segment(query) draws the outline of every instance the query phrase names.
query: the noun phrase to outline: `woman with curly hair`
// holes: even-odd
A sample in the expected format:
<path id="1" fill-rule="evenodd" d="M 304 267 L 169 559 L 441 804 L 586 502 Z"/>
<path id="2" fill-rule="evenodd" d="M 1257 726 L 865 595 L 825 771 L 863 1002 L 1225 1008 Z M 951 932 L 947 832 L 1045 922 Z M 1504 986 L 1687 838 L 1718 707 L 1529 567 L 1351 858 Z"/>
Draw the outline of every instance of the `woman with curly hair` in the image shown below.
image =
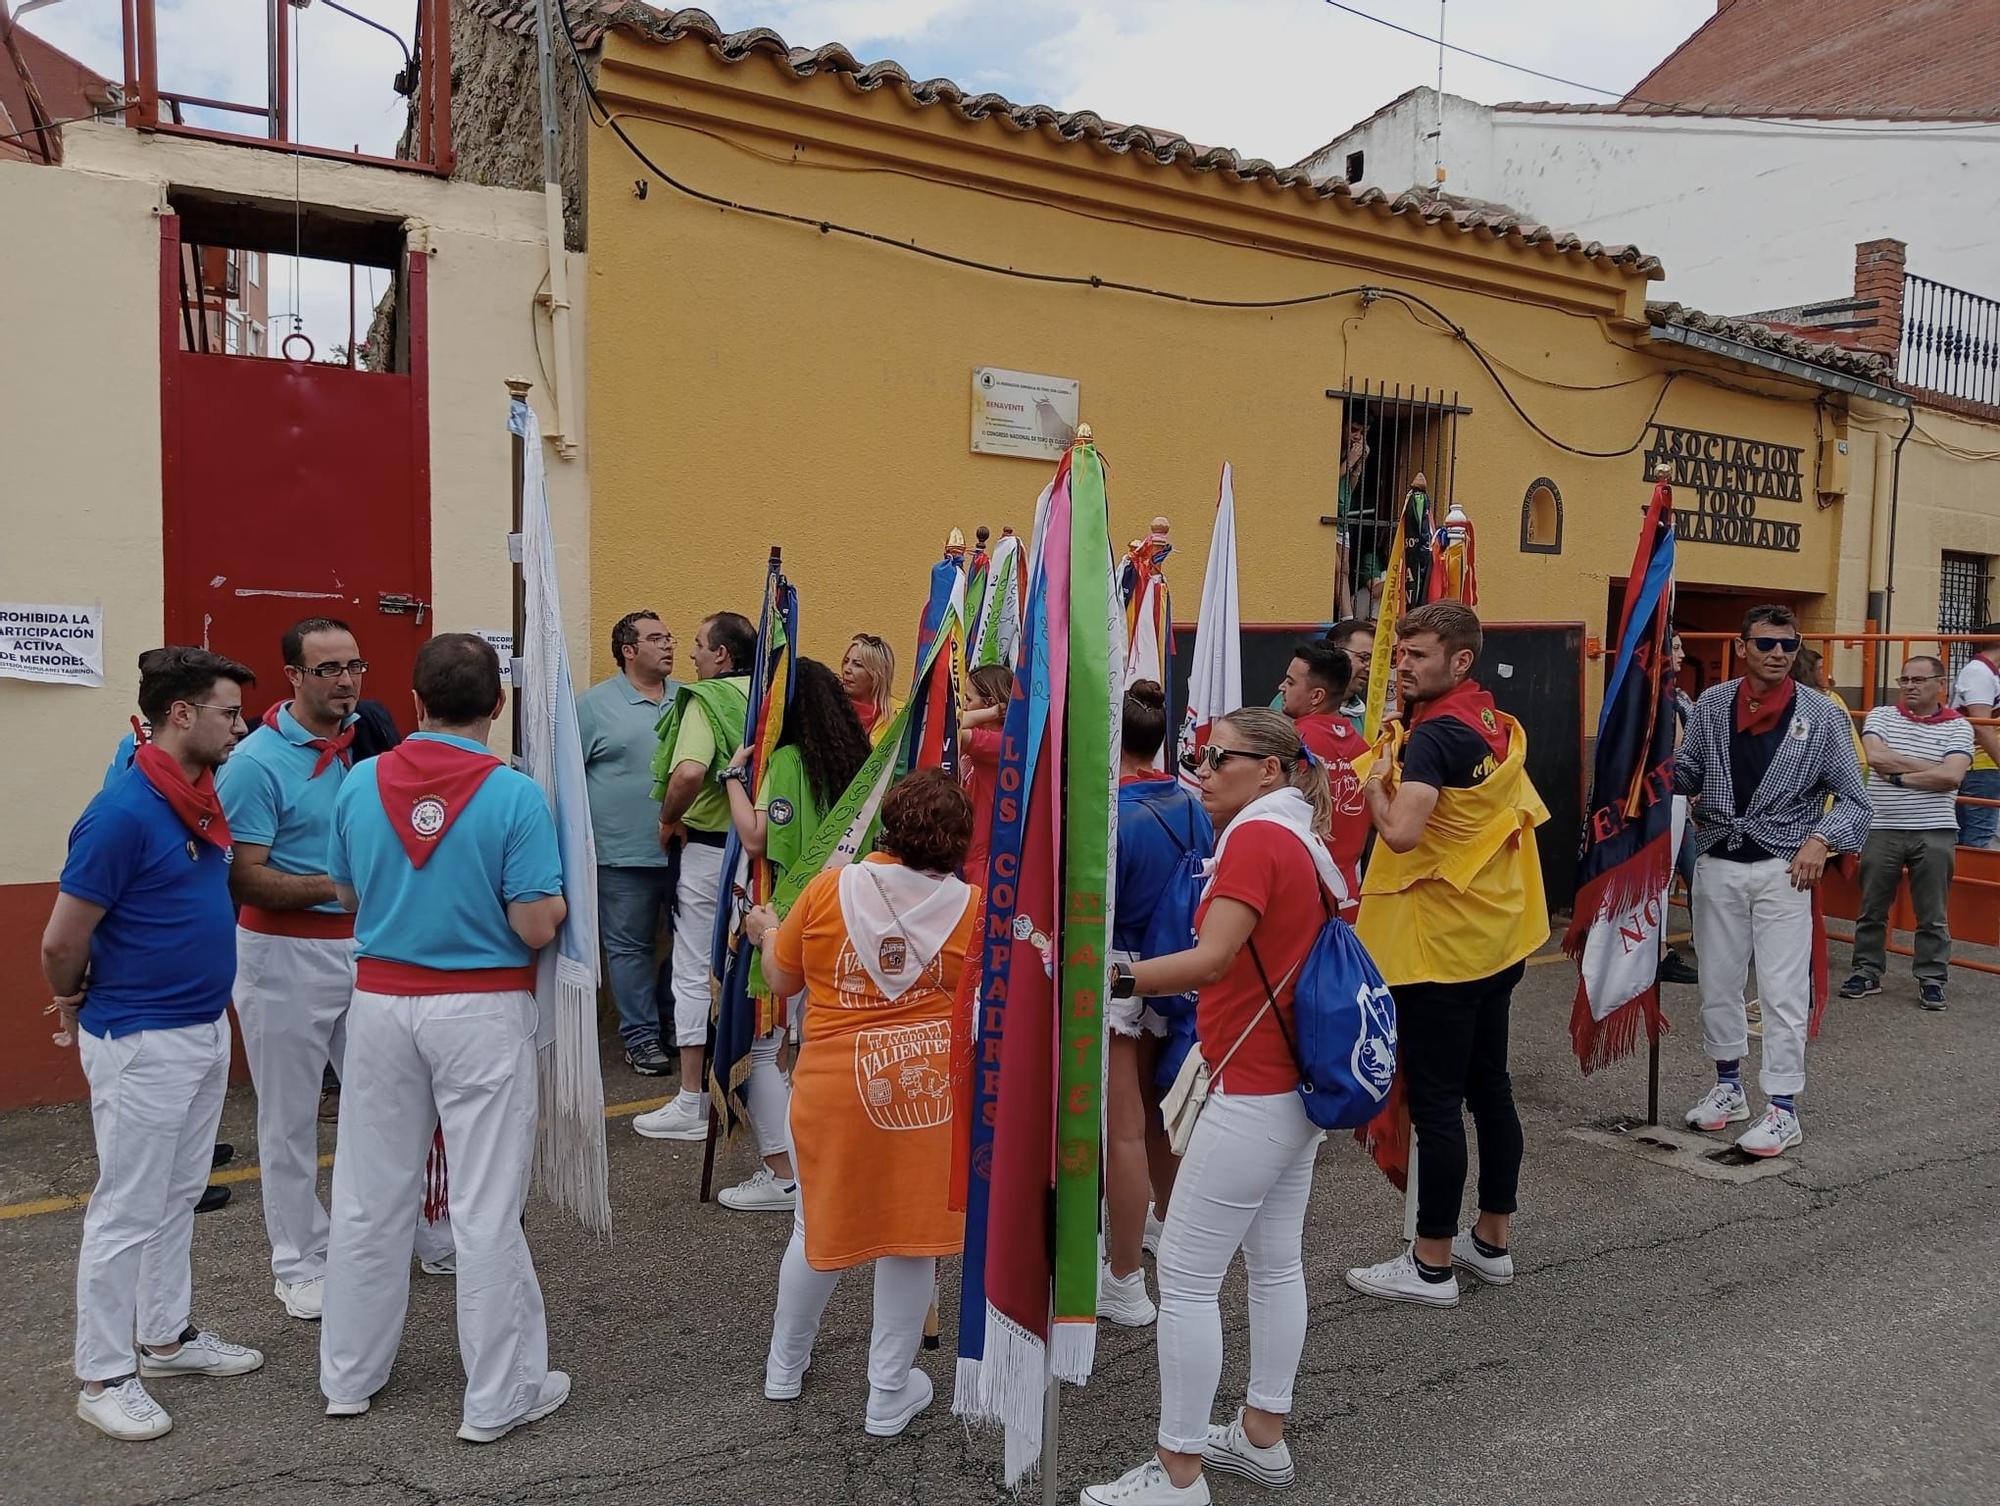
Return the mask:
<path id="1" fill-rule="evenodd" d="M 794 865 L 810 844 L 825 813 L 839 800 L 871 753 L 871 745 L 836 674 L 818 661 L 800 658 L 795 665 L 792 691 L 780 737 L 753 801 L 747 787 L 751 749 L 740 749 L 724 777 L 733 822 L 748 855 L 768 860 L 778 877 Z M 787 1118 L 789 1088 L 777 1062 L 785 1034 L 783 1023 L 753 1042 L 744 1102 L 763 1162 L 747 1180 L 717 1194 L 723 1206 L 739 1211 L 791 1211 L 797 1200 Z M 768 996 L 771 992 L 758 972 L 752 972 L 752 992 Z"/>
<path id="2" fill-rule="evenodd" d="M 862 725 L 874 743 L 879 743 L 887 733 L 901 704 L 892 694 L 895 677 L 895 655 L 887 641 L 873 634 L 862 633 L 854 636 L 845 652 L 840 669 L 840 681 Z"/>
<path id="3" fill-rule="evenodd" d="M 962 971 L 978 964 L 974 950 L 981 891 L 953 876 L 964 859 L 971 828 L 971 805 L 955 777 L 931 768 L 900 780 L 883 800 L 877 853 L 812 879 L 782 923 L 769 906 L 750 911 L 745 933 L 760 944 L 765 976 L 780 993 L 805 988 L 804 1042 L 796 1064 L 791 1116 L 797 1132 L 800 1199 L 783 1261 L 764 1386 L 767 1399 L 791 1400 L 800 1394 L 825 1306 L 844 1268 L 874 1264 L 874 1314 L 865 1427 L 875 1437 L 897 1437 L 933 1400 L 933 1382 L 913 1365 L 934 1286 L 936 1259 L 963 1248 L 963 1214 L 950 1211 L 953 1000 Z"/>

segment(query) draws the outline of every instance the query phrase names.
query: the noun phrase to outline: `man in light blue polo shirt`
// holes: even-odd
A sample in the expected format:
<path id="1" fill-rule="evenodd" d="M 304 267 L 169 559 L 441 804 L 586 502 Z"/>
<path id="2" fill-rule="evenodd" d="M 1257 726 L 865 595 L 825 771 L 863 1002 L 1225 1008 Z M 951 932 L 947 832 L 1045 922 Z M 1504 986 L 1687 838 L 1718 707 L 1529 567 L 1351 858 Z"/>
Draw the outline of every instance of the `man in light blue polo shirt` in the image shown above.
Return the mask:
<path id="1" fill-rule="evenodd" d="M 651 610 L 625 614 L 612 628 L 611 645 L 619 672 L 586 691 L 576 702 L 597 858 L 600 931 L 627 1064 L 640 1076 L 664 1076 L 671 1064 L 661 1046 L 662 1020 L 672 1021 L 672 999 L 667 972 L 655 953 L 661 930 L 672 926 L 678 853 L 664 851 L 658 839 L 660 800 L 652 794 L 651 763 L 658 745 L 657 725 L 679 683 L 669 678 L 675 661 L 674 637 Z"/>
<path id="2" fill-rule="evenodd" d="M 229 888 L 238 905 L 236 1006 L 257 1099 L 257 1135 L 262 1174 L 262 1203 L 277 1298 L 291 1317 L 315 1321 L 321 1316 L 329 1218 L 318 1194 L 318 1106 L 326 1066 L 340 1070 L 344 1020 L 353 986 L 353 925 L 325 871 L 333 805 L 352 761 L 356 707 L 367 665 L 347 624 L 328 618 L 308 618 L 286 631 L 281 646 L 292 698 L 272 706 L 218 777 L 218 789 L 237 844 Z"/>
<path id="3" fill-rule="evenodd" d="M 557 1409 L 569 1395 L 568 1375 L 548 1368 L 547 1316 L 522 1224 L 539 1116 L 535 951 L 552 940 L 566 913 L 553 816 L 536 783 L 485 750 L 492 723 L 505 706 L 492 646 L 471 634 L 442 634 L 420 649 L 413 674 L 420 733 L 351 772 L 334 808 L 327 864 L 343 904 L 356 912 L 357 983 L 347 1022 L 347 1072 L 338 1132 L 320 1374 L 329 1416 L 365 1414 L 394 1364 L 407 1308 L 410 1248 L 433 1130 L 441 1127 L 449 1151 L 448 1192 L 457 1246 L 459 1348 L 467 1373 L 459 1438 L 483 1444 Z"/>

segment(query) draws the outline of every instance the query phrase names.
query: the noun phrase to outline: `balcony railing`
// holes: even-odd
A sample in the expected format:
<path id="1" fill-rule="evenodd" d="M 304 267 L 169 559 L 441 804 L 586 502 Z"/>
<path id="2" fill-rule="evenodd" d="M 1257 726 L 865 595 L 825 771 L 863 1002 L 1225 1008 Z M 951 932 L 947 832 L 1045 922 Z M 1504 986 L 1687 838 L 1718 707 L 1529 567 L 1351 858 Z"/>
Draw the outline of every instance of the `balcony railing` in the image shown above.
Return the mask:
<path id="1" fill-rule="evenodd" d="M 1983 405 L 2000 406 L 2000 301 L 1914 275 L 1906 275 L 1898 375 L 1900 384 Z"/>

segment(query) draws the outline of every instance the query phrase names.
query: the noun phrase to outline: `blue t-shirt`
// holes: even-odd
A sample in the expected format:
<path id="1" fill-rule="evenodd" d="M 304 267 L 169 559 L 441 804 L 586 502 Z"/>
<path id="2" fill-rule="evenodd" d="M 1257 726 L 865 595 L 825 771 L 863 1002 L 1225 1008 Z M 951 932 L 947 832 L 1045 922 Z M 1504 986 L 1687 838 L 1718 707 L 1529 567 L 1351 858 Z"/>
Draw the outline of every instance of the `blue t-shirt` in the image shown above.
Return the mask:
<path id="1" fill-rule="evenodd" d="M 294 875 L 318 875 L 326 872 L 326 856 L 336 795 L 350 772 L 337 757 L 315 778 L 311 776 L 321 754 L 306 744 L 313 735 L 286 708 L 279 711 L 276 726 L 260 725 L 239 744 L 217 777 L 218 789 L 234 841 L 269 847 L 269 866 L 277 872 Z M 336 900 L 312 907 L 322 913 L 343 913 Z"/>
<path id="2" fill-rule="evenodd" d="M 127 769 L 94 798 L 72 830 L 59 890 L 106 910 L 91 939 L 89 981 L 79 1024 L 99 1037 L 120 1037 L 140 1030 L 177 1028 L 213 1022 L 228 1005 L 235 978 L 235 909 L 228 890 L 229 856 L 209 842 L 194 838 L 166 801 L 137 769 Z"/>
<path id="3" fill-rule="evenodd" d="M 120 776 L 134 766 L 138 744 L 136 734 L 128 732 L 121 739 L 107 768 L 101 788 L 109 791 L 119 780 Z"/>
<path id="4" fill-rule="evenodd" d="M 470 799 L 420 870 L 412 864 L 385 811 L 377 787 L 379 760 L 370 760 L 351 770 L 335 801 L 325 869 L 336 883 L 353 889 L 359 898 L 355 930 L 358 956 L 441 970 L 464 971 L 524 966 L 534 955 L 508 925 L 506 904 L 561 894 L 562 873 L 553 818 L 539 787 L 527 775 L 505 767 L 493 771 Z M 442 734 L 417 733 L 412 740 L 434 740 L 474 751 L 484 751 L 477 742 Z"/>
<path id="5" fill-rule="evenodd" d="M 1142 951 L 1153 916 L 1154 902 L 1190 849 L 1204 861 L 1214 853 L 1213 825 L 1205 809 L 1173 776 L 1163 776 L 1120 784 L 1118 791 L 1119 828 L 1113 949 L 1138 955 Z"/>

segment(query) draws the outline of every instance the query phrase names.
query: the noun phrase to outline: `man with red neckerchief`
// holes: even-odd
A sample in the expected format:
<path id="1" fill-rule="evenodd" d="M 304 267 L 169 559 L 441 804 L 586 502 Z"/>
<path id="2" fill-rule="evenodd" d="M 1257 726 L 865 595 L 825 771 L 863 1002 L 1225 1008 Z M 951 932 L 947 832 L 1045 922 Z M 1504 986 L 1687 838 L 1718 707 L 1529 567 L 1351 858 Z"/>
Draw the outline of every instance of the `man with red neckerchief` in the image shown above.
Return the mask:
<path id="1" fill-rule="evenodd" d="M 153 729 L 130 768 L 100 791 L 72 830 L 58 898 L 42 941 L 42 963 L 65 1046 L 78 1026 L 100 1171 L 87 1208 L 78 1260 L 76 1360 L 79 1417 L 113 1438 L 131 1442 L 162 1436 L 173 1422 L 142 1386 L 142 1376 L 243 1374 L 261 1367 L 263 1354 L 195 1327 L 191 1320 L 191 1244 L 195 1205 L 208 1179 L 227 1083 L 231 1035 L 226 1012 L 236 971 L 229 886 L 231 832 L 213 778 L 242 735 L 242 687 L 255 681 L 248 668 L 199 648 L 169 648 L 144 656 L 138 703 Z"/>
<path id="2" fill-rule="evenodd" d="M 505 703 L 495 650 L 473 634 L 442 634 L 419 650 L 413 677 L 419 733 L 351 772 L 335 803 L 327 869 L 342 903 L 355 913 L 356 985 L 347 1020 L 347 1067 L 337 1142 L 320 1373 L 329 1416 L 363 1415 L 393 1367 L 408 1304 L 409 1258 L 433 1135 L 441 1127 L 449 1155 L 449 1200 L 456 1246 L 459 1348 L 467 1373 L 459 1438 L 484 1444 L 556 1410 L 569 1396 L 569 1376 L 549 1367 L 545 1308 L 521 1223 L 539 1118 L 535 952 L 552 940 L 566 913 L 553 816 L 536 783 L 486 750 L 486 740 Z"/>
<path id="3" fill-rule="evenodd" d="M 1916 918 L 1914 974 L 1918 982 L 1921 1008 L 1943 1011 L 1950 953 L 1947 905 L 1959 836 L 1954 797 L 1975 752 L 1972 726 L 1963 715 L 1942 705 L 1947 679 L 1945 663 L 1935 656 L 1916 656 L 1905 663 L 1898 681 L 1899 699 L 1869 711 L 1862 730 L 1873 822 L 1860 859 L 1861 903 L 1855 929 L 1853 972 L 1839 990 L 1844 999 L 1879 994 L 1885 965 L 1887 916 L 1906 870 Z"/>
<path id="4" fill-rule="evenodd" d="M 1339 711 L 1355 673 L 1352 660 L 1345 651 L 1323 642 L 1299 643 L 1280 686 L 1280 709 L 1295 723 L 1302 744 L 1327 770 L 1332 808 L 1331 831 L 1326 843 L 1352 894 L 1359 893 L 1359 869 L 1371 827 L 1353 764 L 1368 748 L 1351 721 Z"/>

